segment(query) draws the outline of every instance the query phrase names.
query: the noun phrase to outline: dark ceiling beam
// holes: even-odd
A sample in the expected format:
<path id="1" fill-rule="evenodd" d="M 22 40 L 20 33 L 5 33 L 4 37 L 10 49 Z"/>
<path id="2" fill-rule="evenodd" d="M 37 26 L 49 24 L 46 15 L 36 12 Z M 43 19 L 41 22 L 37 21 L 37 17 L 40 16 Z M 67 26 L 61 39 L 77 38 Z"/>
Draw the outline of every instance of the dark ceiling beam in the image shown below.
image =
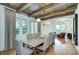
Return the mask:
<path id="1" fill-rule="evenodd" d="M 67 9 L 54 12 L 52 12 L 49 14 L 45 16 L 39 18 L 43 18 L 48 17 L 52 15 L 52 16 L 55 15 L 63 13 L 69 12 L 73 10 L 75 11 L 76 7 L 70 7 L 72 8 L 67 8 Z"/>
<path id="2" fill-rule="evenodd" d="M 6 6 L 10 8 L 14 9 L 16 8 L 11 7 L 9 3 L 0 3 L 2 5 Z"/>
<path id="3" fill-rule="evenodd" d="M 31 13 L 28 11 L 22 11 L 24 10 L 28 7 L 27 4 L 29 3 L 23 3 L 19 6 L 18 6 L 17 10 L 16 8 L 17 12 L 22 12 L 26 14 L 28 14 L 28 17 Z"/>
<path id="4" fill-rule="evenodd" d="M 27 3 L 22 3 L 19 7 L 18 5 L 17 11 L 22 11 L 27 8 L 24 7 L 27 6 Z"/>
<path id="5" fill-rule="evenodd" d="M 12 8 L 9 4 L 10 3 L 0 3 L 0 4 L 13 9 L 17 11 L 15 12 L 27 14 L 29 17 L 30 13 L 26 11 L 27 12 L 19 11 L 20 9 L 21 8 L 26 5 L 26 3 L 22 3 L 20 6 L 19 5 L 17 9 Z"/>
<path id="6" fill-rule="evenodd" d="M 71 5 L 65 8 L 54 10 L 47 12 L 49 13 L 40 14 L 42 15 L 39 14 L 34 17 L 38 17 L 38 18 L 46 16 L 52 14 L 54 12 L 61 12 L 67 10 L 74 8 L 76 9 L 77 8 L 77 4 L 72 4 L 74 5 Z"/>
<path id="7" fill-rule="evenodd" d="M 32 12 L 31 11 L 32 15 L 30 16 L 32 16 L 37 13 L 41 11 L 49 8 L 55 5 L 54 3 L 51 3 L 47 5 L 36 10 Z"/>
<path id="8" fill-rule="evenodd" d="M 55 14 L 51 14 L 53 15 L 43 18 L 39 18 L 42 20 L 50 19 L 53 18 L 65 16 L 74 14 L 75 10 L 73 9 L 71 10 L 69 10 L 62 12 Z"/>
<path id="9" fill-rule="evenodd" d="M 28 6 L 28 3 L 23 3 L 16 9 L 18 13 L 19 12 L 24 12 L 24 10 L 28 8 L 30 4 Z M 32 13 L 26 10 L 25 13 L 29 15 L 30 17 L 31 14 Z"/>
<path id="10" fill-rule="evenodd" d="M 56 18 L 65 16 L 72 15 L 74 14 L 74 10 L 73 12 L 70 12 L 65 14 L 61 14 L 53 16 L 47 18 L 43 18 L 42 20 L 51 19 L 52 18 Z"/>

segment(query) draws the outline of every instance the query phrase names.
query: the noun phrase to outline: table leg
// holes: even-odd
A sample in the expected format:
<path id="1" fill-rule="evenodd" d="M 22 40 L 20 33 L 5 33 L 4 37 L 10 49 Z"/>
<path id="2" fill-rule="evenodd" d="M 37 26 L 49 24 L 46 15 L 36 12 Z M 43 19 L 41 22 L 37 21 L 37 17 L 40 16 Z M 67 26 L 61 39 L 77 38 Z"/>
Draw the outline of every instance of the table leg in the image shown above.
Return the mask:
<path id="1" fill-rule="evenodd" d="M 33 48 L 34 52 L 34 55 L 36 55 L 36 50 L 37 49 Z"/>

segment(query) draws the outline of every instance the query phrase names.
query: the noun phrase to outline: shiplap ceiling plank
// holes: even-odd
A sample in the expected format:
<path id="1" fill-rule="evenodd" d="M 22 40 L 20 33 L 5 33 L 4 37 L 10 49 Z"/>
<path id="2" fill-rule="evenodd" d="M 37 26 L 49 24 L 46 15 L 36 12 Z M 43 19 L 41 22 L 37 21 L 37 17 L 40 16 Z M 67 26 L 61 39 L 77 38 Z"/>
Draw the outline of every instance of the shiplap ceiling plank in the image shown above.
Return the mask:
<path id="1" fill-rule="evenodd" d="M 28 7 L 27 4 L 28 3 L 22 3 L 17 9 L 18 11 L 22 11 L 26 9 Z"/>
<path id="2" fill-rule="evenodd" d="M 29 15 L 29 16 L 32 16 L 37 18 L 37 17 L 45 20 L 45 19 L 53 18 L 53 17 L 59 17 L 59 16 L 63 16 L 63 15 L 69 15 L 69 14 L 73 14 L 74 11 L 76 10 L 77 4 L 76 3 L 48 3 L 48 4 L 45 4 L 45 3 L 37 3 L 37 5 L 40 5 L 40 7 L 35 10 L 33 10 L 33 7 L 35 8 L 35 6 L 33 6 L 34 4 L 33 3 L 20 3 L 19 5 L 17 2 L 16 4 L 11 4 L 11 3 L 0 3 L 1 4 L 6 6 L 15 9 L 17 12 L 21 12 Z M 29 8 L 29 11 L 28 8 Z M 32 7 L 32 8 L 31 7 Z M 31 8 L 31 9 L 30 8 Z M 32 10 L 31 10 L 32 9 Z"/>
<path id="3" fill-rule="evenodd" d="M 63 16 L 65 14 L 66 15 L 67 14 L 71 14 L 69 15 L 74 14 L 75 9 L 69 9 L 71 10 L 67 10 L 59 13 L 52 13 L 51 15 L 43 17 L 41 17 L 42 20 L 47 19 L 54 18 L 55 16 L 60 17 L 58 16 Z"/>
<path id="4" fill-rule="evenodd" d="M 31 16 L 34 15 L 34 14 L 39 12 L 43 10 L 53 6 L 54 4 L 55 3 L 51 3 L 38 9 L 34 11 L 33 11 Z"/>
<path id="5" fill-rule="evenodd" d="M 54 7 L 53 6 L 52 10 L 42 14 L 34 15 L 35 16 L 39 18 L 41 17 L 45 17 L 44 16 L 52 14 L 54 12 L 60 12 L 66 10 L 73 8 L 77 9 L 76 8 L 77 4 L 72 4 L 74 5 L 70 5 L 64 8 L 63 7 L 58 9 L 58 8 L 55 7 L 59 6 L 57 7 L 61 7 L 61 5 L 58 5 Z"/>

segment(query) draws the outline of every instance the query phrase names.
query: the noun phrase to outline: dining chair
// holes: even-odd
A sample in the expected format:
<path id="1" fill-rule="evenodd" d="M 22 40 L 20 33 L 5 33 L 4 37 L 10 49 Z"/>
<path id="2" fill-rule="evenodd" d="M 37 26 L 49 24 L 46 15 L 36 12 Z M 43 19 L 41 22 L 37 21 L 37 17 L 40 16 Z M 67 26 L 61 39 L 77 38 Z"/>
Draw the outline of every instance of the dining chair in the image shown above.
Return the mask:
<path id="1" fill-rule="evenodd" d="M 28 47 L 23 47 L 23 42 L 22 41 L 14 40 L 14 46 L 16 50 L 16 55 L 29 55 L 33 53 L 33 49 L 32 49 Z"/>
<path id="2" fill-rule="evenodd" d="M 38 33 L 34 33 L 34 38 L 36 38 L 40 37 L 40 34 Z"/>
<path id="3" fill-rule="evenodd" d="M 40 37 L 40 34 L 38 33 L 34 33 L 32 34 L 27 34 L 27 39 L 34 39 Z"/>
<path id="4" fill-rule="evenodd" d="M 54 45 L 55 43 L 56 33 L 53 32 L 52 35 L 52 39 Z"/>
<path id="5" fill-rule="evenodd" d="M 33 39 L 33 37 L 34 39 L 33 34 L 29 33 L 31 34 L 27 34 L 27 39 Z"/>
<path id="6" fill-rule="evenodd" d="M 49 36 L 45 37 L 45 40 L 43 45 L 42 46 L 38 46 L 37 49 L 38 54 L 39 53 L 43 52 L 44 55 L 46 52 L 46 51 L 52 43 L 52 37 L 51 36 L 53 35 L 47 35 Z"/>

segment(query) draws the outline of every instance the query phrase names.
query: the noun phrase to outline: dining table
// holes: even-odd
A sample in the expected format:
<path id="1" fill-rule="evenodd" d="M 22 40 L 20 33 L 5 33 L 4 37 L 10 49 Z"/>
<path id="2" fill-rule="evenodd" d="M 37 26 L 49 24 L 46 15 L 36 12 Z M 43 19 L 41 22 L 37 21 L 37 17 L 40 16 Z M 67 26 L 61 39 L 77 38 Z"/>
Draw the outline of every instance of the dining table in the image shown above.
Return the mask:
<path id="1" fill-rule="evenodd" d="M 36 47 L 44 43 L 44 39 L 45 41 L 44 37 L 38 37 L 36 38 L 23 40 L 24 46 L 28 46 L 29 48 L 33 48 L 33 49 L 35 53 L 33 54 L 36 54 Z"/>

